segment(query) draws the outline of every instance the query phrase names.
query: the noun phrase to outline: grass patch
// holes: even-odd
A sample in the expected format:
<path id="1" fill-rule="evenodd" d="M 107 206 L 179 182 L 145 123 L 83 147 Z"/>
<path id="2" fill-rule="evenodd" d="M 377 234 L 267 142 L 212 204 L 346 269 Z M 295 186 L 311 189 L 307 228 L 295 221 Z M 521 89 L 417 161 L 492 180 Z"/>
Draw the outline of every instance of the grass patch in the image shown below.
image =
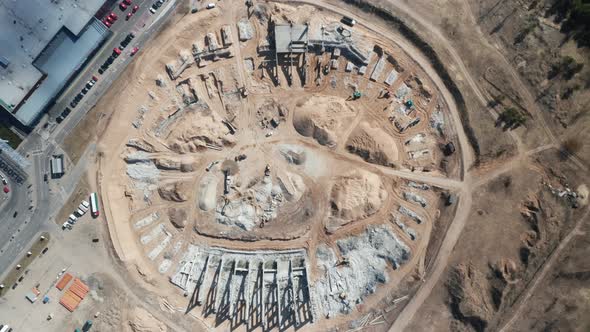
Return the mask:
<path id="1" fill-rule="evenodd" d="M 5 125 L 1 123 L 0 124 L 0 139 L 7 140 L 9 145 L 13 148 L 14 148 L 15 150 L 22 141 L 22 139 Z"/>
<path id="2" fill-rule="evenodd" d="M 43 249 L 49 246 L 50 237 L 49 233 L 45 232 L 40 235 L 45 237 L 45 240 L 41 241 L 40 236 L 31 247 L 28 251 L 29 251 L 33 254 L 29 256 L 25 255 L 18 263 L 22 267 L 19 269 L 13 268 L 10 272 L 1 283 L 6 287 L 0 291 L 0 296 L 4 296 L 8 291 L 12 290 L 12 287 L 17 281 L 20 276 L 23 275 L 29 265 L 39 256 Z"/>
<path id="3" fill-rule="evenodd" d="M 70 214 L 71 214 L 78 209 L 78 207 L 83 200 L 89 201 L 90 187 L 85 177 L 82 177 L 78 183 L 75 189 L 62 207 L 60 211 L 54 219 L 56 224 L 61 225 L 66 222 Z"/>

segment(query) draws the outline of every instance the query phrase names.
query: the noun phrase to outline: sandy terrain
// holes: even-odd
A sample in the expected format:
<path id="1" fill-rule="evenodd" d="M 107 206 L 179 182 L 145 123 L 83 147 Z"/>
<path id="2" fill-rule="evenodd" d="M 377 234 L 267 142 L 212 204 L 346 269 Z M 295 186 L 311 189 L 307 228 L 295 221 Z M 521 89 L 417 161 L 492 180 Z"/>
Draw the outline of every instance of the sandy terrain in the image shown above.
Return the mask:
<path id="1" fill-rule="evenodd" d="M 142 279 L 159 286 L 158 292 L 174 299 L 181 292 L 166 280 L 174 276 L 175 284 L 187 293 L 209 286 L 214 294 L 220 283 L 237 288 L 229 272 L 241 265 L 248 276 L 257 272 L 254 263 L 244 251 L 305 249 L 303 263 L 264 252 L 261 265 L 280 280 L 285 264 L 305 267 L 301 287 L 317 287 L 294 296 L 313 309 L 319 324 L 293 318 L 289 313 L 266 313 L 259 323 L 266 326 L 298 324 L 313 331 L 318 326 L 338 326 L 362 314 L 362 301 L 367 305 L 381 303 L 384 294 L 404 292 L 417 280 L 414 273 L 421 269 L 432 226 L 443 207 L 432 186 L 392 176 L 390 172 L 415 178 L 434 176 L 443 183 L 460 173 L 461 150 L 454 121 L 438 88 L 399 46 L 367 35 L 363 29 L 354 30 L 352 40 L 371 53 L 365 75 L 343 55 L 332 59 L 329 53 L 306 53 L 307 62 L 315 65 L 297 67 L 303 58 L 271 68 L 267 53 L 258 51 L 266 36 L 270 16 L 280 22 L 310 22 L 310 38 L 320 35 L 320 24 L 335 24 L 337 17 L 317 16 L 315 8 L 256 3 L 248 20 L 245 6 L 231 10 L 215 9 L 186 17 L 164 31 L 138 57 L 143 66 L 131 69 L 121 98 L 112 98 L 106 108 L 116 105 L 120 111 L 114 114 L 101 140 L 100 187 L 115 249 L 126 266 L 142 265 Z M 347 280 L 364 281 L 319 262 L 316 253 L 327 245 L 336 259 L 366 276 L 366 281 L 385 292 L 357 295 L 357 304 L 338 310 L 316 308 L 312 303 L 346 302 Z M 219 311 L 228 300 L 233 307 L 234 295 L 215 295 L 194 305 L 204 305 L 204 319 L 214 326 L 227 323 L 231 315 L 221 317 Z M 163 330 L 145 312 L 134 312 L 129 327 L 136 331 L 150 329 Z M 342 294 L 335 297 L 325 287 L 333 287 L 320 270 L 327 268 L 338 279 Z M 204 262 L 203 281 L 194 278 L 190 270 L 184 274 L 186 262 Z M 223 251 L 212 261 L 200 256 L 209 246 L 241 251 L 237 253 Z M 381 267 L 380 277 L 360 259 L 365 252 Z M 289 286 L 263 279 L 266 286 L 289 295 Z M 291 303 L 269 298 L 267 304 L 289 309 Z M 446 156 L 441 147 L 453 141 L 455 150 Z M 365 247 L 355 247 L 366 236 L 376 244 Z M 219 267 L 218 278 L 208 274 L 210 263 Z M 362 98 L 350 98 L 355 89 L 362 91 Z M 388 239 L 392 248 L 382 249 L 380 243 Z M 317 294 L 326 294 L 323 300 L 316 299 Z M 244 37 L 243 27 L 252 34 Z M 331 320 L 319 313 L 326 312 Z"/>

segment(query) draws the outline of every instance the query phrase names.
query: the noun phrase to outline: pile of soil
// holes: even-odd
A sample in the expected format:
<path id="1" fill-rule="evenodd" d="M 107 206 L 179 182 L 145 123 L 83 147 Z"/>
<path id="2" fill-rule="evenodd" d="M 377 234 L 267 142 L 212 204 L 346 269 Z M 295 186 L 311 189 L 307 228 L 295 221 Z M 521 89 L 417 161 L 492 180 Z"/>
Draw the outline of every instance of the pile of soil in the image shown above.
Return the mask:
<path id="1" fill-rule="evenodd" d="M 168 212 L 169 219 L 173 226 L 177 228 L 183 228 L 186 226 L 187 222 L 187 212 L 185 209 L 179 208 L 170 208 L 169 207 Z"/>
<path id="2" fill-rule="evenodd" d="M 172 129 L 166 138 L 167 144 L 170 149 L 180 154 L 202 151 L 207 149 L 207 145 L 212 145 L 218 147 L 230 147 L 235 145 L 236 139 L 233 135 L 229 134 L 228 128 L 223 124 L 220 116 L 213 112 L 206 113 L 201 111 L 189 111 L 178 119 L 172 126 Z"/>
<path id="3" fill-rule="evenodd" d="M 257 108 L 256 114 L 258 123 L 262 129 L 273 129 L 278 127 L 280 123 L 285 121 L 288 115 L 289 111 L 284 105 L 278 103 L 276 99 L 272 98 L 268 98 L 263 101 Z"/>
<path id="4" fill-rule="evenodd" d="M 372 126 L 366 122 L 362 122 L 351 134 L 346 144 L 346 147 L 349 152 L 358 155 L 366 161 L 372 163 L 389 167 L 393 167 L 395 166 L 394 162 L 398 160 L 398 150 L 394 139 L 381 128 Z"/>
<path id="5" fill-rule="evenodd" d="M 183 202 L 187 200 L 190 187 L 188 183 L 184 182 L 175 182 L 173 183 L 165 184 L 159 187 L 158 191 L 161 198 L 168 201 L 179 202 Z"/>
<path id="6" fill-rule="evenodd" d="M 388 196 L 381 180 L 378 175 L 362 170 L 354 170 L 343 176 L 339 177 L 333 182 L 330 201 L 331 207 L 331 215 L 328 221 L 327 230 L 331 232 L 351 222 L 364 219 L 372 215 L 378 211 Z"/>
<path id="7" fill-rule="evenodd" d="M 324 96 L 314 95 L 301 104 L 297 104 L 297 108 L 294 113 L 293 124 L 297 132 L 303 136 L 310 137 L 316 140 L 319 144 L 333 148 L 336 148 L 338 135 L 352 119 L 356 115 L 356 111 L 349 107 L 342 98 L 330 96 Z"/>
<path id="8" fill-rule="evenodd" d="M 161 322 L 144 309 L 140 307 L 136 306 L 130 315 L 129 324 L 130 327 L 133 332 L 165 332 L 169 329 Z"/>

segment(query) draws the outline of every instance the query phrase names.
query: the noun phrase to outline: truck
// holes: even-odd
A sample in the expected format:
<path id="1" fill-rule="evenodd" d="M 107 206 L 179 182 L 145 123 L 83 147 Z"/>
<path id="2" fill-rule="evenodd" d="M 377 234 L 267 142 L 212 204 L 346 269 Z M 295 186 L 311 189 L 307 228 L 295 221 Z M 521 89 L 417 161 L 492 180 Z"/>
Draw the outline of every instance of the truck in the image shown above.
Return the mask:
<path id="1" fill-rule="evenodd" d="M 95 218 L 97 218 L 98 217 L 100 213 L 100 209 L 96 192 L 94 192 L 90 195 L 90 199 L 91 215 Z"/>

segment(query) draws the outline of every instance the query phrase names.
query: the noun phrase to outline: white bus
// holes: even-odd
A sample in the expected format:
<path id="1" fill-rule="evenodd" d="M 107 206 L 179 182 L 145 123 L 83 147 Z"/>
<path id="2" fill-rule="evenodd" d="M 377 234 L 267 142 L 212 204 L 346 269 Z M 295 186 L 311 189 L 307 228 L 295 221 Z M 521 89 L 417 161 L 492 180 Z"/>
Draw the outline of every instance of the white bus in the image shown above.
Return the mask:
<path id="1" fill-rule="evenodd" d="M 98 217 L 100 213 L 99 210 L 99 205 L 97 195 L 95 192 L 90 195 L 90 203 L 91 213 L 94 218 Z"/>

